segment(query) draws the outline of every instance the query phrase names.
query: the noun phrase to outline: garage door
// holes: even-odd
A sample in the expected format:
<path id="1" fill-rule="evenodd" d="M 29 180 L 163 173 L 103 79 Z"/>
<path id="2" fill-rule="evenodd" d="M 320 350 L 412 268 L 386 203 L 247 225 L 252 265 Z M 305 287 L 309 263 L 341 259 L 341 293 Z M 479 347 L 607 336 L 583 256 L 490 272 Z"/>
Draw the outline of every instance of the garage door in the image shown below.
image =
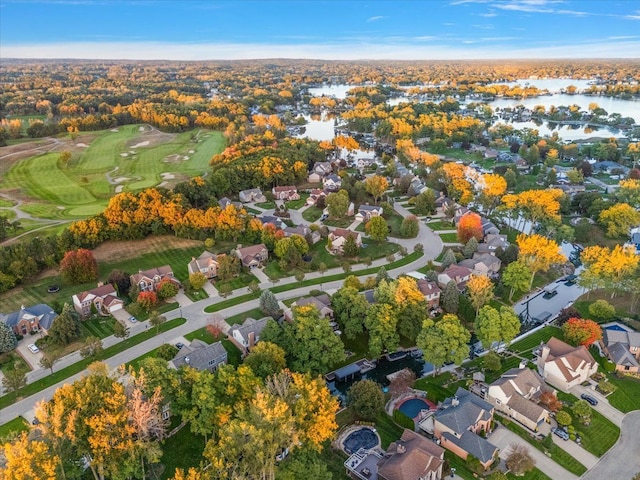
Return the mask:
<path id="1" fill-rule="evenodd" d="M 119 310 L 123 308 L 123 304 L 116 304 L 110 307 L 110 312 L 113 312 Z"/>

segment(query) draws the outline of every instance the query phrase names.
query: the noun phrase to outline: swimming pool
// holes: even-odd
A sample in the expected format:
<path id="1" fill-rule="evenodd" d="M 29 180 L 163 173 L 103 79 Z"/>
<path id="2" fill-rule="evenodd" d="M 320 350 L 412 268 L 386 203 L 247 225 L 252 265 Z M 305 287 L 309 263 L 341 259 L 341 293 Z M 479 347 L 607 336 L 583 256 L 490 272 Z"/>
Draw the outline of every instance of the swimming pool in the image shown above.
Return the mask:
<path id="1" fill-rule="evenodd" d="M 358 451 L 360 448 L 369 449 L 376 447 L 379 442 L 379 438 L 376 432 L 367 427 L 363 427 L 349 434 L 343 442 L 343 447 L 346 453 L 350 455 L 351 454 Z"/>
<path id="2" fill-rule="evenodd" d="M 429 410 L 430 406 L 425 399 L 418 398 L 412 398 L 404 401 L 398 408 L 404 414 L 411 418 L 417 417 L 421 410 Z"/>

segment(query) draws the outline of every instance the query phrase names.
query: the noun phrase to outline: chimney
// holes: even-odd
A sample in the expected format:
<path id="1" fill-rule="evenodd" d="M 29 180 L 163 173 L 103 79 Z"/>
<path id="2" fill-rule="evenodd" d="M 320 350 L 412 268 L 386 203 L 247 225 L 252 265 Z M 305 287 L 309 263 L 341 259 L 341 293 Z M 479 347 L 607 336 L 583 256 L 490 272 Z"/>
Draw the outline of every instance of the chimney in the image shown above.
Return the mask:
<path id="1" fill-rule="evenodd" d="M 459 405 L 459 401 L 457 397 L 458 396 L 454 396 L 451 403 L 453 407 L 455 407 Z"/>
<path id="2" fill-rule="evenodd" d="M 242 244 L 237 244 L 237 250 L 241 249 L 242 248 Z"/>
<path id="3" fill-rule="evenodd" d="M 527 362 L 523 360 L 519 363 L 519 369 L 523 369 L 527 366 L 526 365 Z"/>
<path id="4" fill-rule="evenodd" d="M 397 445 L 397 452 L 398 454 L 402 454 L 406 452 L 406 448 L 404 444 L 401 443 Z"/>
<path id="5" fill-rule="evenodd" d="M 250 349 L 254 347 L 255 345 L 255 332 L 249 332 L 248 335 L 248 348 Z"/>
<path id="6" fill-rule="evenodd" d="M 104 282 L 100 281 L 98 283 L 97 281 L 97 286 L 98 288 L 104 285 Z"/>

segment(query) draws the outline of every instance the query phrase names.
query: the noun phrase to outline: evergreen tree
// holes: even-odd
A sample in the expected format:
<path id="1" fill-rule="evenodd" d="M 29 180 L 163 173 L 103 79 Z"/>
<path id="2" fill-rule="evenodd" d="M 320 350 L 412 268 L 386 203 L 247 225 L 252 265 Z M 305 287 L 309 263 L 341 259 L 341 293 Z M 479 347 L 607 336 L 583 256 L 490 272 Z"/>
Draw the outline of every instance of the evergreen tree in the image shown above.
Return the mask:
<path id="1" fill-rule="evenodd" d="M 459 299 L 459 295 L 456 283 L 454 281 L 450 281 L 445 287 L 441 297 L 441 304 L 443 309 L 448 313 L 457 313 L 458 309 Z"/>
<path id="2" fill-rule="evenodd" d="M 4 353 L 12 350 L 16 347 L 17 341 L 14 334 L 12 330 L 4 321 L 0 321 L 0 353 Z"/>
<path id="3" fill-rule="evenodd" d="M 463 255 L 467 258 L 471 258 L 478 248 L 478 242 L 476 238 L 475 237 L 471 237 L 467 242 L 463 249 Z"/>
<path id="4" fill-rule="evenodd" d="M 48 332 L 48 335 L 51 341 L 59 345 L 66 345 L 70 343 L 78 337 L 80 333 L 80 327 L 77 314 L 70 304 L 65 304 L 63 307 L 62 313 L 54 320 Z"/>
<path id="5" fill-rule="evenodd" d="M 279 317 L 280 308 L 277 300 L 274 294 L 269 290 L 264 290 L 261 295 L 259 300 L 259 304 L 260 308 L 265 315 L 277 318 Z"/>
<path id="6" fill-rule="evenodd" d="M 378 271 L 376 275 L 376 284 L 378 284 L 383 280 L 387 281 L 389 280 L 389 276 L 384 266 L 382 266 Z"/>
<path id="7" fill-rule="evenodd" d="M 359 248 L 356 243 L 355 236 L 353 235 L 348 235 L 345 241 L 343 248 L 343 252 L 344 256 L 348 258 L 352 258 L 357 256 L 359 252 Z"/>
<path id="8" fill-rule="evenodd" d="M 442 259 L 441 263 L 444 268 L 447 268 L 453 264 L 457 264 L 456 259 L 454 252 L 449 247 L 445 253 Z"/>

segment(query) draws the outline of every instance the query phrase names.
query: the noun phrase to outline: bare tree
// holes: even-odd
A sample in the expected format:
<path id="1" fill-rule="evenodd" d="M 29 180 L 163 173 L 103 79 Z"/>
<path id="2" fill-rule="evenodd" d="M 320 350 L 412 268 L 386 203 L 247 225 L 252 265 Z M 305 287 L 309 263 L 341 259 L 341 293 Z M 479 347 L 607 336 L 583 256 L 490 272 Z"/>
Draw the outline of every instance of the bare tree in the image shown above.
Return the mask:
<path id="1" fill-rule="evenodd" d="M 416 376 L 414 372 L 406 368 L 396 373 L 390 383 L 389 390 L 392 396 L 392 397 L 396 398 L 408 392 L 415 382 Z"/>
<path id="2" fill-rule="evenodd" d="M 528 448 L 525 446 L 511 443 L 509 455 L 506 460 L 506 465 L 513 474 L 517 475 L 521 475 L 535 468 L 535 461 L 531 455 Z"/>

